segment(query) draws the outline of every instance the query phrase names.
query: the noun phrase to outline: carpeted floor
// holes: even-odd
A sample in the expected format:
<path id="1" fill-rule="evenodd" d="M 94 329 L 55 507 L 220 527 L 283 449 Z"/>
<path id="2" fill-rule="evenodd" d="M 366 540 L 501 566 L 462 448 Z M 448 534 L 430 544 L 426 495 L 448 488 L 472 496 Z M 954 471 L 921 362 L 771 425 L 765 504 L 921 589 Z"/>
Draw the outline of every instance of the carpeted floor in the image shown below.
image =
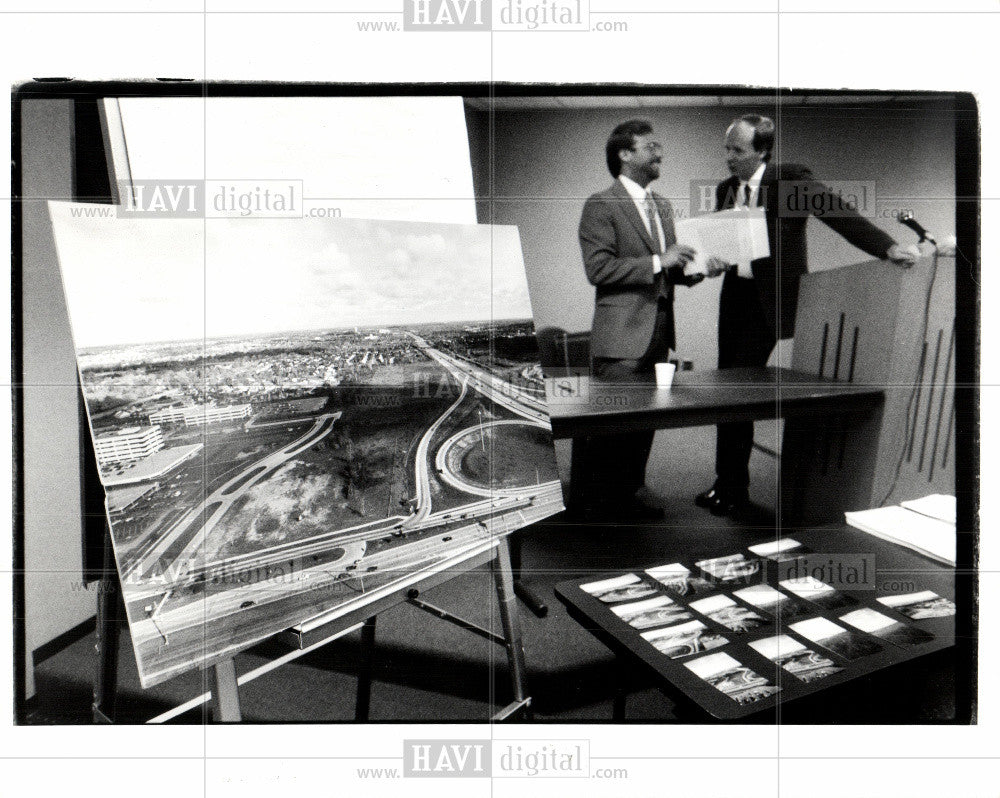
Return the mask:
<path id="1" fill-rule="evenodd" d="M 665 553 L 729 545 L 744 546 L 748 537 L 765 538 L 773 534 L 774 514 L 762 509 L 756 530 L 714 517 L 692 505 L 693 495 L 711 484 L 714 429 L 700 428 L 658 433 L 647 475 L 650 497 L 666 509 L 666 520 L 654 525 L 622 527 L 570 524 L 556 519 L 535 526 L 523 536 L 523 579 L 549 604 L 549 615 L 541 620 L 520 607 L 529 684 L 536 722 L 610 722 L 613 691 L 622 678 L 611 652 L 565 612 L 552 587 L 564 579 L 661 563 Z M 378 616 L 370 719 L 376 722 L 485 722 L 493 709 L 511 699 L 505 653 L 501 648 L 406 604 Z M 357 631 L 242 686 L 239 694 L 245 722 L 352 722 L 361 637 Z M 782 711 L 781 722 L 946 722 L 952 713 L 955 676 L 950 659 L 926 657 L 914 669 L 896 668 L 886 675 L 827 692 L 835 695 Z M 90 723 L 91 688 L 96 662 L 92 634 L 51 656 L 36 667 L 36 692 L 26 722 L 37 724 Z M 141 723 L 208 690 L 207 674 L 190 672 L 149 690 L 141 690 L 127 633 L 121 645 L 117 723 Z M 492 576 L 484 569 L 456 577 L 421 597 L 489 628 L 499 629 Z M 632 683 L 626 711 L 629 722 L 684 722 L 667 696 L 641 680 Z M 755 451 L 752 463 L 752 499 L 763 508 L 775 506 L 776 461 Z M 290 649 L 270 642 L 237 656 L 238 672 L 253 670 Z M 175 722 L 202 723 L 209 719 L 207 706 L 180 715 Z M 761 425 L 757 440 L 772 445 L 774 426 Z M 566 477 L 568 448 L 557 443 L 561 470 Z M 920 679 L 907 679 L 906 672 L 919 673 Z"/>

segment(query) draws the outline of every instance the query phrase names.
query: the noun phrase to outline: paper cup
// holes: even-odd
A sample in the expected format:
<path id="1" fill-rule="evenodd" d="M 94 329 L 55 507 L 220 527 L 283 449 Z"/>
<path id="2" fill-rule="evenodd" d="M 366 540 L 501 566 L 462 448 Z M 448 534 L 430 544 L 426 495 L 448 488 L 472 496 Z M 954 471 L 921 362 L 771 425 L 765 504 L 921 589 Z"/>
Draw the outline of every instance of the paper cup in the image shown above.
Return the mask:
<path id="1" fill-rule="evenodd" d="M 668 389 L 671 387 L 676 367 L 674 363 L 656 363 L 655 367 L 656 383 L 658 388 Z"/>

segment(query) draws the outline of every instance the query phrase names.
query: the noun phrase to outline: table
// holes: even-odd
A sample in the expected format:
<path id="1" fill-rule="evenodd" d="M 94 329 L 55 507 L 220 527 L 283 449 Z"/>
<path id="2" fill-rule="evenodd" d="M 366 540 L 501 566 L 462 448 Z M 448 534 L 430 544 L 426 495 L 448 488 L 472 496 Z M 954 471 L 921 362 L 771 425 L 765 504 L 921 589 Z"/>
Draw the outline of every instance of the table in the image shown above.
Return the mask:
<path id="1" fill-rule="evenodd" d="M 677 372 L 670 390 L 659 389 L 652 383 L 625 384 L 602 382 L 585 375 L 549 378 L 546 382 L 549 409 L 554 438 L 572 438 L 589 435 L 695 426 L 728 422 L 793 417 L 825 416 L 849 410 L 866 411 L 878 407 L 884 399 L 884 391 L 878 386 L 836 381 L 783 368 L 766 367 Z"/>
<path id="2" fill-rule="evenodd" d="M 581 589 L 579 585 L 627 572 L 584 575 L 557 584 L 555 594 L 565 605 L 570 615 L 615 653 L 624 672 L 644 675 L 699 720 L 759 720 L 769 714 L 773 718 L 779 705 L 810 700 L 808 697 L 914 659 L 954 647 L 956 616 L 913 622 L 874 600 L 880 596 L 929 590 L 954 602 L 956 570 L 846 526 L 830 526 L 817 529 L 782 530 L 781 535 L 794 538 L 817 553 L 870 556 L 874 563 L 875 589 L 862 591 L 837 588 L 858 600 L 857 606 L 836 610 L 817 610 L 808 617 L 822 616 L 841 625 L 838 616 L 854 609 L 870 607 L 882 614 L 932 633 L 933 640 L 904 649 L 882 641 L 883 651 L 852 661 L 830 656 L 844 670 L 813 682 L 802 682 L 747 646 L 748 641 L 788 633 L 787 627 L 777 628 L 774 623 L 747 633 L 735 633 L 705 617 L 694 616 L 728 638 L 728 644 L 704 653 L 670 660 L 613 612 L 609 606 Z M 723 651 L 782 688 L 778 694 L 747 705 L 739 704 L 688 670 L 683 664 L 699 657 Z M 644 568 L 680 561 L 697 573 L 694 561 L 738 552 L 735 546 L 723 551 L 708 544 L 699 552 L 666 552 L 659 562 L 638 563 L 631 572 L 644 577 Z M 720 587 L 713 592 L 683 598 L 658 587 L 658 595 L 667 594 L 679 605 L 721 592 L 732 595 L 732 588 Z M 769 540 L 764 532 L 747 537 L 742 553 L 752 557 L 746 546 Z M 615 720 L 624 720 L 624 692 L 616 698 Z M 799 641 L 824 654 L 828 653 L 802 637 Z M 773 573 L 775 563 L 768 563 Z"/>
<path id="3" fill-rule="evenodd" d="M 554 438 L 574 438 L 568 504 L 571 509 L 582 507 L 585 484 L 581 476 L 587 467 L 585 441 L 588 436 L 778 418 L 802 420 L 835 418 L 841 428 L 878 410 L 885 399 L 881 386 L 836 381 L 783 368 L 764 367 L 677 372 L 670 390 L 659 389 L 652 383 L 619 384 L 597 381 L 584 374 L 550 378 L 546 380 L 548 403 Z"/>

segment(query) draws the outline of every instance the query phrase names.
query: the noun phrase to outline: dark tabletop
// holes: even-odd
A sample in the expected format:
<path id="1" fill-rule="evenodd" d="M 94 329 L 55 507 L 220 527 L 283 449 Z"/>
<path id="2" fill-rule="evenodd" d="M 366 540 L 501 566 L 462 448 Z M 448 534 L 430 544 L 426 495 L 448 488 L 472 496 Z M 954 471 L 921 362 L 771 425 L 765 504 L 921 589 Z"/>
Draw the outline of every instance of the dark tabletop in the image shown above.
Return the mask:
<path id="1" fill-rule="evenodd" d="M 881 404 L 885 393 L 877 386 L 835 381 L 783 368 L 737 368 L 678 372 L 670 389 L 658 389 L 654 383 L 606 383 L 583 375 L 547 379 L 548 403 L 554 437 L 562 438 L 645 429 L 658 429 L 794 416 L 824 416 L 834 412 L 867 411 Z"/>

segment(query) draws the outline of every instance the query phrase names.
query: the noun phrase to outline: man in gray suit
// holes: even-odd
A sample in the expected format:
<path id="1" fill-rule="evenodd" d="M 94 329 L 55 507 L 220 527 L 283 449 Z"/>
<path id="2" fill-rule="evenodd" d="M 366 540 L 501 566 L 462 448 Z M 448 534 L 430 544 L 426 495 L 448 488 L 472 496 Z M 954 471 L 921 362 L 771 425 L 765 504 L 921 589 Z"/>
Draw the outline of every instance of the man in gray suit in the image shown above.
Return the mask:
<path id="1" fill-rule="evenodd" d="M 596 290 L 591 346 L 593 376 L 599 380 L 619 382 L 650 382 L 656 362 L 666 360 L 669 351 L 675 344 L 673 302 L 674 285 L 694 285 L 702 276 L 685 277 L 684 266 L 694 257 L 693 249 L 676 244 L 670 202 L 647 188 L 660 175 L 662 146 L 654 140 L 652 124 L 644 120 L 629 120 L 615 127 L 605 147 L 608 167 L 615 180 L 609 188 L 593 195 L 586 202 L 578 229 L 586 276 Z M 634 494 L 644 484 L 646 464 L 653 439 L 652 431 L 590 438 L 586 458 L 589 468 L 590 515 L 608 520 L 651 520 L 662 516 L 662 511 L 642 503 Z"/>

